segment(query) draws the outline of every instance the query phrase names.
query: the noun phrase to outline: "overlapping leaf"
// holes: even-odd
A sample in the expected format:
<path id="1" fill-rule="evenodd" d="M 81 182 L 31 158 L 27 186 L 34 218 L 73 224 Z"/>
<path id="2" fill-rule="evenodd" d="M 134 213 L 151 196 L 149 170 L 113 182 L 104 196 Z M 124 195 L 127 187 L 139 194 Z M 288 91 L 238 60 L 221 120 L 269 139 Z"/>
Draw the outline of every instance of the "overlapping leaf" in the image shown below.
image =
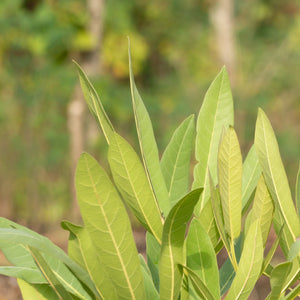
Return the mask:
<path id="1" fill-rule="evenodd" d="M 146 244 L 147 260 L 147 264 L 151 273 L 152 277 L 152 279 L 157 290 L 159 290 L 159 260 L 160 256 L 161 246 L 155 238 L 150 232 L 146 232 Z"/>
<path id="2" fill-rule="evenodd" d="M 251 292 L 260 274 L 263 258 L 263 249 L 262 240 L 259 221 L 255 220 L 251 225 L 246 237 L 241 257 L 236 274 L 225 300 L 233 300 L 238 299 L 240 300 L 247 299 Z"/>
<path id="3" fill-rule="evenodd" d="M 161 243 L 162 229 L 162 218 L 161 213 L 152 192 L 143 167 L 138 156 L 128 142 L 122 138 L 122 137 L 115 133 L 113 138 L 109 147 L 108 158 L 114 180 L 123 198 L 135 215 L 145 228 L 153 234 L 159 243 Z"/>
<path id="4" fill-rule="evenodd" d="M 195 211 L 196 215 L 198 215 L 204 206 L 210 195 L 209 176 L 208 172 L 210 171 L 214 182 L 217 183 L 217 159 L 219 143 L 223 128 L 227 128 L 229 125 L 233 126 L 234 118 L 233 103 L 229 79 L 225 68 L 224 66 L 209 88 L 206 94 L 198 116 L 196 130 L 196 146 L 195 155 L 198 162 L 194 169 L 194 179 L 193 188 L 204 187 L 204 191 L 201 199 Z"/>
<path id="5" fill-rule="evenodd" d="M 113 126 L 110 121 L 105 111 L 96 91 L 85 73 L 79 65 L 74 61 L 75 64 L 77 68 L 80 80 L 81 87 L 85 98 L 89 108 L 92 114 L 95 118 L 97 122 L 102 129 L 105 137 L 108 144 L 110 143 L 110 137 L 114 130 Z"/>
<path id="6" fill-rule="evenodd" d="M 165 216 L 168 214 L 170 207 L 170 202 L 168 197 L 168 193 L 160 165 L 158 151 L 156 142 L 150 118 L 145 106 L 135 84 L 134 79 L 132 68 L 131 56 L 130 51 L 130 44 L 128 49 L 129 59 L 129 70 L 131 90 L 133 107 L 135 118 L 137 132 L 142 156 L 147 175 L 157 201 L 161 210 Z"/>
<path id="7" fill-rule="evenodd" d="M 190 163 L 191 156 L 194 139 L 194 133 L 195 129 L 194 120 L 194 115 L 192 115 L 184 120 L 181 125 L 177 128 L 172 137 L 162 157 L 161 162 L 161 167 L 168 191 L 169 197 L 171 203 L 171 207 L 181 198 L 188 192 L 189 185 Z"/>
<path id="8" fill-rule="evenodd" d="M 280 213 L 275 211 L 275 218 L 278 224 L 277 229 L 283 225 L 281 224 L 286 224 L 284 230 L 284 242 L 287 244 L 282 248 L 286 256 L 290 246 L 300 234 L 300 222 L 294 207 L 287 178 L 280 155 L 276 138 L 271 125 L 267 117 L 263 111 L 259 109 L 256 125 L 255 138 L 255 145 L 260 164 L 262 168 L 266 183 L 272 197 Z M 280 220 L 282 215 L 282 221 Z"/>
<path id="9" fill-rule="evenodd" d="M 184 264 L 184 240 L 187 223 L 191 217 L 196 204 L 203 189 L 197 189 L 188 194 L 175 205 L 171 210 L 164 224 L 162 244 L 159 266 L 160 288 L 160 299 L 164 300 L 164 299 L 168 300 L 172 299 L 177 300 L 180 292 L 182 278 L 182 274 L 178 268 L 178 264 Z"/>
<path id="10" fill-rule="evenodd" d="M 113 297 L 111 299 L 143 299 L 145 296 L 145 292 L 139 259 L 132 233 L 129 219 L 124 206 L 117 192 L 105 172 L 90 155 L 83 153 L 79 160 L 76 172 L 76 188 L 80 209 L 85 226 L 89 234 L 93 244 L 97 252 L 98 257 L 101 262 L 101 267 L 109 274 L 109 278 L 105 277 L 106 280 L 112 282 L 116 290 L 117 298 Z M 102 290 L 104 299 L 109 298 L 113 291 L 106 291 L 109 293 L 104 295 L 104 291 Z"/>
<path id="11" fill-rule="evenodd" d="M 189 268 L 197 274 L 203 283 L 214 297 L 214 299 L 220 299 L 220 293 L 219 286 L 219 275 L 217 262 L 215 252 L 209 236 L 208 234 L 197 219 L 193 219 L 190 225 L 186 243 L 187 253 L 187 259 L 186 263 Z"/>

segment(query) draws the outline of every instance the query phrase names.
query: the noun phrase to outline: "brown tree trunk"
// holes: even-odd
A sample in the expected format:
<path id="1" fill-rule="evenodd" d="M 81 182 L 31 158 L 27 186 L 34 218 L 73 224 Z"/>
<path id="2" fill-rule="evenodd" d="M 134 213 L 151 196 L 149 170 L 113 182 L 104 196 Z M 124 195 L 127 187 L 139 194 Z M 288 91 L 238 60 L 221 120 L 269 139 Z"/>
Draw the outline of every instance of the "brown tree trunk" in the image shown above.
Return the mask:
<path id="1" fill-rule="evenodd" d="M 215 4 L 210 13 L 211 21 L 215 28 L 216 36 L 217 48 L 220 62 L 225 65 L 229 74 L 232 86 L 234 85 L 236 80 L 235 76 L 236 60 L 235 39 L 234 26 L 234 0 L 216 0 Z"/>
<path id="2" fill-rule="evenodd" d="M 79 83 L 75 86 L 72 98 L 68 107 L 68 126 L 70 134 L 70 144 L 71 170 L 71 177 L 72 175 L 71 184 L 72 208 L 72 214 L 74 218 L 79 218 L 79 212 L 74 184 L 74 178 L 77 162 L 80 155 L 84 149 L 85 136 L 86 136 L 84 127 L 85 115 L 85 106 L 83 95 Z M 104 0 L 87 0 L 87 6 L 90 17 L 90 21 L 88 29 L 93 40 L 94 47 L 88 53 L 84 53 L 79 61 L 80 64 L 88 75 L 91 77 L 99 74 L 99 70 L 101 69 L 100 58 L 100 51 L 102 39 L 103 24 Z M 86 130 L 93 130 L 89 128 Z"/>

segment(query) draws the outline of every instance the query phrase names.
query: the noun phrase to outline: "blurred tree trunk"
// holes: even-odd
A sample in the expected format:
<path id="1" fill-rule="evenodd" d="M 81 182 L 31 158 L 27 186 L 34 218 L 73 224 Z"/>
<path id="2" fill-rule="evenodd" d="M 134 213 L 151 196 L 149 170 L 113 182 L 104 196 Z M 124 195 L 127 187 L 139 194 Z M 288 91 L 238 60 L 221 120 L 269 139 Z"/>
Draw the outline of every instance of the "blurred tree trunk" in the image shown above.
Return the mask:
<path id="1" fill-rule="evenodd" d="M 77 162 L 80 155 L 84 151 L 85 138 L 86 134 L 84 133 L 85 113 L 85 107 L 86 107 L 79 82 L 78 82 L 74 89 L 72 97 L 68 107 L 68 126 L 70 134 L 70 154 L 72 167 L 71 171 L 71 185 L 72 207 L 72 214 L 74 218 L 79 218 L 79 211 L 74 183 L 74 178 Z M 90 19 L 88 31 L 93 41 L 94 48 L 89 51 L 84 53 L 80 53 L 79 63 L 90 77 L 95 76 L 101 68 L 100 55 L 100 51 L 102 39 L 104 10 L 104 0 L 88 0 L 87 3 Z M 88 130 L 92 131 L 92 124 Z"/>
<path id="2" fill-rule="evenodd" d="M 229 74 L 232 86 L 234 86 L 236 78 L 235 79 L 236 57 L 235 41 L 234 22 L 234 0 L 216 0 L 215 3 L 210 12 L 211 21 L 215 29 L 216 35 L 217 49 L 219 57 L 220 62 L 225 65 Z"/>

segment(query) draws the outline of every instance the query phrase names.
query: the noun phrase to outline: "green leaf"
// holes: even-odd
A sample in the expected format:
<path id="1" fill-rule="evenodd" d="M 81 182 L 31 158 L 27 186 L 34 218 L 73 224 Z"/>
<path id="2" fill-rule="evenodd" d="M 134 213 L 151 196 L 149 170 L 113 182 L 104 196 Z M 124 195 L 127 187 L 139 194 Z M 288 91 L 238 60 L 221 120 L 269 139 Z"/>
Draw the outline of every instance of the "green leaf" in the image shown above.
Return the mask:
<path id="1" fill-rule="evenodd" d="M 35 263 L 26 246 L 34 247 L 44 254 L 47 262 L 56 273 L 56 276 L 60 279 L 62 284 L 65 284 L 66 289 L 72 288 L 71 292 L 76 291 L 89 297 L 86 291 L 78 280 L 84 283 L 94 294 L 98 296 L 98 292 L 95 288 L 94 284 L 91 280 L 88 273 L 66 255 L 64 251 L 55 245 L 48 239 L 22 226 L 4 218 L 0 218 L 0 248 L 8 260 L 13 264 L 19 267 L 37 268 Z M 71 282 L 71 284 L 67 284 L 67 282 Z"/>
<path id="2" fill-rule="evenodd" d="M 159 159 L 159 155 L 151 121 L 148 113 L 140 95 L 135 84 L 132 68 L 131 56 L 130 51 L 130 42 L 128 47 L 129 63 L 129 70 L 131 91 L 133 107 L 138 137 L 139 142 L 143 161 L 148 179 L 150 183 L 157 201 L 162 212 L 163 212 L 166 217 L 170 209 L 170 201 L 168 197 L 168 192 L 161 169 Z"/>
<path id="3" fill-rule="evenodd" d="M 77 167 L 75 181 L 79 205 L 85 227 L 89 234 L 96 251 L 101 264 L 100 268 L 104 268 L 109 277 L 104 279 L 109 282 L 112 281 L 115 287 L 118 297 L 124 299 L 144 299 L 145 293 L 139 259 L 132 233 L 130 221 L 125 208 L 115 188 L 109 179 L 106 173 L 92 157 L 84 152 L 80 157 Z M 109 293 L 107 297 L 109 298 L 112 291 L 106 291 Z"/>
<path id="4" fill-rule="evenodd" d="M 114 180 L 124 200 L 132 210 L 135 215 L 145 228 L 153 234 L 159 243 L 161 243 L 162 229 L 162 218 L 161 213 L 152 192 L 143 167 L 137 155 L 129 143 L 120 136 L 116 132 L 109 147 L 108 158 Z"/>
<path id="5" fill-rule="evenodd" d="M 39 251 L 34 248 L 29 246 L 28 248 L 36 263 L 38 267 L 52 288 L 61 300 L 73 300 L 72 296 L 68 293 L 55 275 L 51 268 L 47 263 L 43 257 L 39 252 Z"/>
<path id="6" fill-rule="evenodd" d="M 194 119 L 194 114 L 185 119 L 182 123 L 176 130 L 173 135 L 162 157 L 161 162 L 161 168 L 166 184 L 168 190 L 169 198 L 171 203 L 171 207 L 188 192 L 189 186 L 190 164 L 192 149 L 194 141 L 195 128 Z"/>
<path id="7" fill-rule="evenodd" d="M 108 144 L 110 144 L 110 138 L 114 130 L 113 126 L 108 117 L 99 98 L 97 93 L 95 89 L 82 69 L 75 61 L 73 61 L 75 65 L 77 68 L 80 80 L 81 87 L 88 106 L 92 114 L 96 120 L 99 126 L 101 127 L 105 137 Z"/>
<path id="8" fill-rule="evenodd" d="M 291 300 L 296 299 L 297 295 L 298 297 L 300 293 L 300 282 L 289 294 L 288 293 L 284 299 L 285 300 Z"/>
<path id="9" fill-rule="evenodd" d="M 292 244 L 287 257 L 288 260 L 291 261 L 297 256 L 300 254 L 300 239 L 298 240 Z"/>
<path id="10" fill-rule="evenodd" d="M 205 187 L 200 201 L 197 206 L 195 212 L 197 217 L 210 196 L 209 177 L 209 169 L 214 182 L 217 183 L 217 159 L 219 143 L 222 131 L 225 126 L 226 129 L 229 125 L 233 126 L 234 118 L 233 103 L 229 79 L 225 68 L 224 66 L 209 88 L 206 94 L 198 116 L 196 128 L 196 146 L 195 155 L 198 162 L 194 169 L 194 176 L 193 189 L 199 187 Z"/>
<path id="11" fill-rule="evenodd" d="M 247 299 L 255 285 L 256 282 L 260 275 L 263 258 L 263 249 L 262 240 L 259 221 L 257 220 L 252 223 L 248 232 L 246 236 L 244 245 L 243 249 L 236 274 L 229 291 L 225 299 L 229 300 L 240 299 L 238 300 Z"/>
<path id="12" fill-rule="evenodd" d="M 38 300 L 50 300 L 48 299 L 55 300 L 59 300 L 58 296 L 57 295 L 51 287 L 47 284 L 31 284 L 21 279 L 18 279 L 18 284 L 21 291 L 23 300 L 33 300 L 31 299 Z"/>
<path id="13" fill-rule="evenodd" d="M 192 282 L 194 288 L 196 292 L 201 298 L 202 299 L 211 300 L 215 300 L 220 299 L 220 297 L 219 295 L 216 299 L 211 292 L 207 287 L 206 284 L 202 280 L 193 270 L 181 264 L 180 267 L 181 267 Z"/>
<path id="14" fill-rule="evenodd" d="M 242 202 L 241 198 L 242 178 L 242 158 L 238 140 L 234 130 L 231 126 L 227 131 L 221 143 L 218 158 L 218 166 L 219 186 L 224 219 L 225 229 L 232 241 L 240 235 L 241 227 L 241 216 Z"/>
<path id="15" fill-rule="evenodd" d="M 39 270 L 31 268 L 20 267 L 10 266 L 1 266 L 0 269 L 0 274 L 7 276 L 18 278 L 22 279 L 30 283 L 35 284 L 43 284 L 47 283 L 47 282 Z"/>
<path id="16" fill-rule="evenodd" d="M 203 189 L 198 189 L 191 192 L 179 201 L 171 210 L 166 220 L 164 225 L 162 243 L 159 266 L 160 288 L 160 299 L 172 299 L 177 300 L 180 292 L 182 278 L 182 274 L 178 268 L 178 264 L 184 264 L 185 260 L 184 251 L 184 241 L 187 225 L 187 223 L 191 217 L 196 204 Z"/>
<path id="17" fill-rule="evenodd" d="M 278 146 L 275 135 L 269 120 L 263 111 L 259 109 L 256 125 L 255 138 L 255 145 L 260 164 L 262 168 L 266 183 L 272 197 L 282 216 L 283 220 L 281 224 L 285 223 L 287 227 L 283 230 L 286 231 L 286 246 L 283 250 L 286 256 L 288 249 L 300 234 L 300 222 L 294 207 L 287 178 L 280 155 Z M 275 210 L 275 218 L 279 218 L 278 213 L 277 216 Z"/>
<path id="18" fill-rule="evenodd" d="M 201 224 L 209 235 L 210 238 L 213 245 L 214 248 L 218 245 L 219 237 L 220 237 L 217 225 L 214 216 L 211 199 L 209 199 L 200 213 L 198 220 L 199 220 Z"/>
<path id="19" fill-rule="evenodd" d="M 159 295 L 153 282 L 151 277 L 151 273 L 142 255 L 140 254 L 139 253 L 139 257 L 141 264 L 141 268 L 144 280 L 145 289 L 146 293 L 146 299 L 151 300 L 159 299 Z"/>
<path id="20" fill-rule="evenodd" d="M 212 295 L 216 299 L 220 298 L 220 291 L 217 287 L 219 286 L 219 275 L 217 262 L 215 252 L 209 236 L 208 234 L 197 219 L 193 219 L 190 224 L 186 245 L 187 251 L 187 259 L 186 263 L 189 268 L 196 273 L 204 284 L 209 290 Z"/>
<path id="21" fill-rule="evenodd" d="M 290 262 L 287 262 L 279 264 L 272 270 L 270 281 L 271 287 L 271 292 L 269 298 L 271 300 L 280 299 L 280 297 L 284 290 L 284 285 L 285 281 L 284 280 L 290 272 L 292 264 Z"/>
<path id="22" fill-rule="evenodd" d="M 85 268 L 88 272 L 91 278 L 95 284 L 97 290 L 99 294 L 102 298 L 111 299 L 117 299 L 117 294 L 116 289 L 113 285 L 110 279 L 110 275 L 102 265 L 102 263 L 100 259 L 96 248 L 87 230 L 83 227 L 75 225 L 65 221 L 61 224 L 63 228 L 67 230 L 76 238 L 78 246 L 78 254 L 81 258 Z"/>
<path id="23" fill-rule="evenodd" d="M 255 148 L 256 147 L 252 146 L 248 153 L 245 160 L 243 164 L 242 188 L 242 200 L 243 214 L 245 211 L 249 207 L 251 199 L 251 196 L 254 191 L 256 187 L 262 171 L 259 162 L 256 152 Z"/>
<path id="24" fill-rule="evenodd" d="M 284 282 L 283 289 L 281 290 L 285 291 L 293 285 L 300 277 L 300 262 L 299 257 L 295 257 L 291 262 L 291 268 L 286 277 L 281 277 L 284 278 Z"/>
<path id="25" fill-rule="evenodd" d="M 260 223 L 262 236 L 263 240 L 263 245 L 265 245 L 267 240 L 270 229 L 272 223 L 274 211 L 274 206 L 263 176 L 261 175 L 257 186 L 251 214 L 251 224 L 254 220 L 258 219 Z"/>
<path id="26" fill-rule="evenodd" d="M 152 279 L 157 290 L 159 291 L 159 260 L 160 256 L 161 246 L 155 238 L 150 232 L 146 232 L 146 242 L 147 262 L 148 266 L 152 276 Z"/>
<path id="27" fill-rule="evenodd" d="M 296 207 L 299 219 L 300 217 L 300 164 L 299 162 L 299 167 L 296 180 L 295 196 L 296 202 Z"/>

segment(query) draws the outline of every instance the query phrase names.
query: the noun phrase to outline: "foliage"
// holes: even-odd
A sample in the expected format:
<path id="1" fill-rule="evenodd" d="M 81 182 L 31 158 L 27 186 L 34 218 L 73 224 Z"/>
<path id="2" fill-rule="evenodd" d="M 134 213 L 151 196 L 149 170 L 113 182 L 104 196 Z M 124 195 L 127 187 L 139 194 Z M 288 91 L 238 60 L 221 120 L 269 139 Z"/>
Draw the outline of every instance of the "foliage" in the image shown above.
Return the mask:
<path id="1" fill-rule="evenodd" d="M 256 125 L 254 146 L 243 163 L 239 143 L 233 125 L 233 104 L 227 72 L 224 67 L 210 86 L 198 116 L 195 135 L 193 117 L 188 117 L 176 130 L 160 161 L 150 118 L 134 82 L 131 62 L 129 58 L 132 101 L 142 160 L 129 143 L 116 132 L 95 90 L 81 68 L 77 66 L 82 87 L 89 107 L 103 131 L 108 145 L 108 160 L 111 171 L 112 179 L 91 155 L 83 153 L 79 159 L 75 179 L 78 200 L 83 221 L 83 227 L 64 221 L 61 226 L 70 232 L 68 255 L 44 237 L 4 218 L 0 218 L 0 247 L 6 257 L 14 266 L 0 268 L 2 274 L 17 277 L 24 299 L 40 298 L 45 299 L 174 299 L 216 299 L 247 299 L 259 277 L 264 275 L 269 277 L 272 289 L 268 299 L 293 299 L 299 291 L 299 242 L 295 240 L 300 236 L 300 221 L 294 206 L 275 136 L 270 123 L 263 111 L 259 109 Z M 123 200 L 147 231 L 147 262 L 137 253 L 129 218 Z M 194 170 L 195 177 L 191 190 L 189 186 L 189 168 L 192 150 L 195 139 L 197 164 Z M 265 242 L 273 222 L 277 237 L 269 253 L 264 257 Z M 273 267 L 270 263 L 279 242 L 287 261 Z M 216 255 L 224 246 L 229 258 L 218 270 Z M 246 217 L 245 226 L 242 225 L 242 216 Z M 207 222 L 206 213 L 212 217 Z M 202 134 L 210 138 L 203 139 Z"/>

